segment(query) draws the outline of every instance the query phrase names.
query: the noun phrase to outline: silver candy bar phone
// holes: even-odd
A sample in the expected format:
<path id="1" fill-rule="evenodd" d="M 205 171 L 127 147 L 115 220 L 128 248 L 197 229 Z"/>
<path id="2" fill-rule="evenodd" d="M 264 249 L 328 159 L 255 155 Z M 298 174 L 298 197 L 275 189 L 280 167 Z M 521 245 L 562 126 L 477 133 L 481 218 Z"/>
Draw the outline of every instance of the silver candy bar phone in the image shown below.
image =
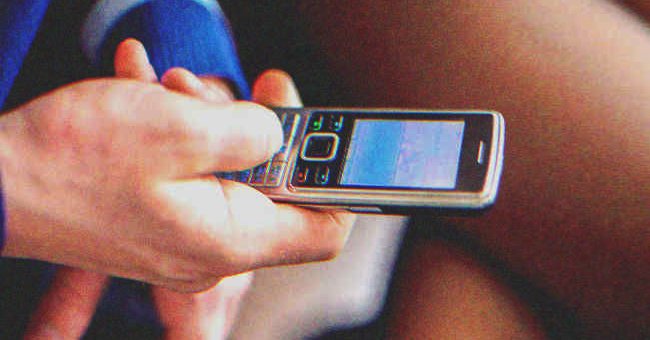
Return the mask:
<path id="1" fill-rule="evenodd" d="M 276 108 L 276 112 L 280 118 L 284 129 L 284 145 L 270 160 L 252 169 L 233 173 L 218 173 L 219 177 L 246 183 L 257 188 L 275 201 L 325 208 L 341 208 L 359 212 L 408 214 L 420 212 L 457 211 L 464 212 L 479 211 L 490 206 L 495 200 L 502 168 L 505 124 L 502 116 L 497 112 L 483 111 L 424 111 L 385 109 L 293 108 Z"/>

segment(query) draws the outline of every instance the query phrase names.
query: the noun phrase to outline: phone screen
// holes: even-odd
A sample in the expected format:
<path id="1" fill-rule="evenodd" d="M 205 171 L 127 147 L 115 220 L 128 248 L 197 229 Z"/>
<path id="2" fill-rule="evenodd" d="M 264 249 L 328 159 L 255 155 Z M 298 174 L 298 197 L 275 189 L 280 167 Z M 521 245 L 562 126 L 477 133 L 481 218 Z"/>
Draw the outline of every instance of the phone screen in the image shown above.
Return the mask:
<path id="1" fill-rule="evenodd" d="M 397 120 L 373 119 L 355 119 L 339 185 L 347 186 L 394 187 L 428 189 L 455 189 L 457 180 L 465 125 L 465 121 Z"/>

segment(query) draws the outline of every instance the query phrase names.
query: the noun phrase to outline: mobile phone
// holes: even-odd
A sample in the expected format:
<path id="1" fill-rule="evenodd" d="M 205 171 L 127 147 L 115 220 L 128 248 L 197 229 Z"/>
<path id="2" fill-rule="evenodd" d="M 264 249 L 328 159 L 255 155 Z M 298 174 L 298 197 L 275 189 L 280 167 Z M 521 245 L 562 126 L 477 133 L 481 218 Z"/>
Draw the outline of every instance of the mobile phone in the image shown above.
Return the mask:
<path id="1" fill-rule="evenodd" d="M 251 169 L 232 173 L 218 173 L 219 177 L 246 183 L 257 188 L 275 201 L 320 208 L 335 208 L 367 213 L 406 214 L 422 212 L 467 212 L 480 211 L 492 205 L 496 199 L 503 160 L 505 123 L 501 114 L 492 111 L 455 110 L 435 111 L 385 109 L 324 108 L 275 108 L 284 129 L 284 143 L 280 150 L 268 161 Z"/>

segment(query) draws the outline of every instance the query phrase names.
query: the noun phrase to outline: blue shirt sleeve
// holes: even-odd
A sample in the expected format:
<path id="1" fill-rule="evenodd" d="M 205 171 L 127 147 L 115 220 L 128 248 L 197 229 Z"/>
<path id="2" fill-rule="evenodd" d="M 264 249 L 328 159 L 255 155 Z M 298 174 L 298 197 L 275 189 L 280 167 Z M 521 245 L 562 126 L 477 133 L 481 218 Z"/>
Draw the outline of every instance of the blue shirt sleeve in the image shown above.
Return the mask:
<path id="1" fill-rule="evenodd" d="M 1 110 L 15 80 L 19 72 L 25 57 L 36 35 L 39 26 L 44 16 L 50 0 L 31 0 L 27 1 L 19 0 L 2 0 L 0 3 L 0 108 Z"/>

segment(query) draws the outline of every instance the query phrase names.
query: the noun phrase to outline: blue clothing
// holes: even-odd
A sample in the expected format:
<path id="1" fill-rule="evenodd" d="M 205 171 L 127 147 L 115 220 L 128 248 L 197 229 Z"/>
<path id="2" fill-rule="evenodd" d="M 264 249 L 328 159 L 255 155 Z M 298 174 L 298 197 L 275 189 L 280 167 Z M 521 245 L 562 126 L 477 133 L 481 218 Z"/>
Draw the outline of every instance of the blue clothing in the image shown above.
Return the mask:
<path id="1" fill-rule="evenodd" d="M 152 0 L 150 1 L 137 1 L 138 5 L 131 9 L 120 18 L 107 30 L 108 34 L 99 38 L 100 42 L 97 51 L 92 51 L 92 57 L 103 70 L 108 71 L 112 69 L 112 56 L 118 43 L 125 38 L 132 37 L 141 40 L 147 49 L 154 69 L 160 75 L 170 68 L 176 66 L 184 67 L 197 74 L 208 74 L 222 77 L 229 80 L 241 99 L 250 99 L 250 90 L 241 67 L 227 21 L 220 11 L 211 10 L 203 4 L 204 0 Z M 35 37 L 41 22 L 51 1 L 47 0 L 1 0 L 0 5 L 0 111 L 20 71 L 25 57 Z M 115 0 L 107 0 L 116 3 L 120 2 Z"/>
<path id="2" fill-rule="evenodd" d="M 108 35 L 93 41 L 92 32 L 85 32 L 84 36 L 93 42 L 85 49 L 89 57 L 105 69 L 112 67 L 112 59 L 116 46 L 125 39 L 130 37 L 140 40 L 146 48 L 155 71 L 159 77 L 167 70 L 178 65 L 200 75 L 207 74 L 221 77 L 229 80 L 241 99 L 250 99 L 250 90 L 242 71 L 228 23 L 216 3 L 212 2 L 213 6 L 205 5 L 206 1 L 190 0 L 151 0 L 139 5 L 126 12 L 108 31 Z M 114 22 L 109 18 L 107 22 Z M 93 26 L 87 23 L 86 27 Z"/>
<path id="3" fill-rule="evenodd" d="M 12 85 L 21 68 L 24 59 L 30 47 L 49 4 L 51 0 L 41 0 L 19 1 L 3 0 L 0 4 L 0 111 L 2 108 L 5 100 L 8 95 Z"/>

